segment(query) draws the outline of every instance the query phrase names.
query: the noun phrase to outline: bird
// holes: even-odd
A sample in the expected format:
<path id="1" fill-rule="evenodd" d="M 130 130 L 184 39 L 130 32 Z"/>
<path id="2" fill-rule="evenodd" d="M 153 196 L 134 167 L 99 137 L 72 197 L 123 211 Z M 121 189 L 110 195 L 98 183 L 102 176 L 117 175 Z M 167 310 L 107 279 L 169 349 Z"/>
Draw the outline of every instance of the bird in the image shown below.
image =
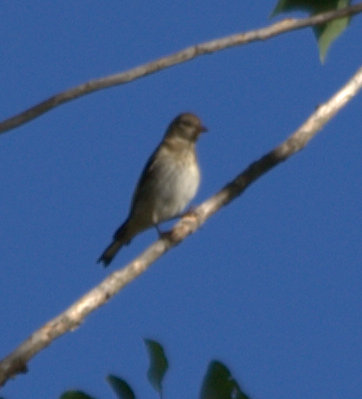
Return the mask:
<path id="1" fill-rule="evenodd" d="M 201 133 L 208 130 L 202 123 L 199 117 L 192 113 L 188 112 L 177 116 L 169 125 L 162 140 L 147 162 L 140 177 L 132 198 L 129 214 L 127 218 L 114 234 L 112 242 L 104 251 L 96 263 L 103 263 L 104 267 L 108 266 L 121 248 L 126 245 L 139 233 L 154 226 L 160 235 L 159 223 L 179 216 L 196 194 L 200 183 L 200 169 L 196 152 L 196 143 Z"/>

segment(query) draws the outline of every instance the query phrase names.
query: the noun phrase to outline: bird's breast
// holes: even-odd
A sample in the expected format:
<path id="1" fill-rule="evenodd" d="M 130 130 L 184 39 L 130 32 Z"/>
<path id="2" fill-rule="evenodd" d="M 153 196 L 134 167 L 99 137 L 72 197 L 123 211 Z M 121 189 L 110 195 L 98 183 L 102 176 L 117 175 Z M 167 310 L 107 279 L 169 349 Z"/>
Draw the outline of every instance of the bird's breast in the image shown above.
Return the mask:
<path id="1" fill-rule="evenodd" d="M 200 182 L 200 172 L 195 152 L 193 148 L 181 149 L 171 148 L 167 146 L 161 146 L 152 158 L 142 177 L 134 195 L 131 212 L 133 222 L 146 228 L 152 225 L 165 221 L 181 214 L 196 193 Z"/>
<path id="2" fill-rule="evenodd" d="M 186 207 L 196 193 L 200 183 L 200 170 L 194 153 L 177 158 L 173 157 L 160 168 L 158 182 L 158 186 L 153 215 L 156 223 L 165 220 L 169 219 L 180 214 Z"/>

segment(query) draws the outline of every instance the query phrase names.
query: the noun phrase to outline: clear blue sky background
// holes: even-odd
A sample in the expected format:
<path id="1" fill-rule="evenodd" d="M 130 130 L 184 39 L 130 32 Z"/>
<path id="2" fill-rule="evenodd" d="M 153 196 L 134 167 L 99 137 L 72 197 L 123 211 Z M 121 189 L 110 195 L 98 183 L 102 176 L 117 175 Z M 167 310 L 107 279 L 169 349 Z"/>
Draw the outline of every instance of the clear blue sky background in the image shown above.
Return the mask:
<path id="1" fill-rule="evenodd" d="M 361 120 L 362 96 L 355 98 L 305 149 L 251 186 L 244 195 L 210 219 L 203 228 L 161 259 L 109 303 L 91 315 L 78 330 L 59 339 L 30 362 L 29 373 L 7 383 L 1 394 L 6 398 L 56 398 L 66 389 L 79 388 L 99 398 L 115 398 L 104 379 L 109 372 L 127 379 L 140 398 L 154 395 L 145 377 L 148 362 L 142 338 L 158 339 L 165 347 L 172 365 L 165 381 L 165 398 L 196 398 L 209 361 L 217 358 L 227 365 L 248 394 L 257 399 L 358 398 L 362 392 L 361 246 Z M 210 129 L 198 146 L 204 181 L 193 204 L 199 204 L 256 159 L 285 139 L 315 108 L 341 87 L 360 66 L 362 49 L 361 15 L 332 47 L 325 65 L 321 67 L 314 37 L 310 28 L 265 41 L 205 56 L 126 85 L 93 94 L 67 104 L 1 137 L 0 256 L 2 272 L 0 282 L 0 356 L 5 356 L 35 330 L 116 269 L 130 261 L 158 236 L 153 230 L 138 237 L 120 253 L 107 271 L 94 263 L 127 213 L 132 192 L 146 159 L 159 142 L 169 121 L 181 111 L 194 111 Z M 0 11 L 1 93 L 1 119 L 8 117 L 55 93 L 97 77 L 119 72 L 202 41 L 264 26 L 274 4 L 269 1 L 188 2 L 182 1 L 112 1 L 103 2 L 23 1 L 2 2 Z"/>

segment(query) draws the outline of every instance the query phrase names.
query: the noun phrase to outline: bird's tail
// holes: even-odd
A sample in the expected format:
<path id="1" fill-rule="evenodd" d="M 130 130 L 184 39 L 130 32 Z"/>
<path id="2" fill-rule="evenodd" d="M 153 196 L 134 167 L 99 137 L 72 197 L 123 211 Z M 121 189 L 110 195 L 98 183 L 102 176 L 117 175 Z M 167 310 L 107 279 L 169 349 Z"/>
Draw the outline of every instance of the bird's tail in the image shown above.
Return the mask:
<path id="1" fill-rule="evenodd" d="M 110 264 L 117 253 L 123 245 L 128 245 L 133 235 L 130 235 L 130 231 L 128 221 L 128 219 L 114 234 L 112 243 L 108 246 L 102 254 L 97 261 L 97 263 L 103 262 L 105 268 Z"/>

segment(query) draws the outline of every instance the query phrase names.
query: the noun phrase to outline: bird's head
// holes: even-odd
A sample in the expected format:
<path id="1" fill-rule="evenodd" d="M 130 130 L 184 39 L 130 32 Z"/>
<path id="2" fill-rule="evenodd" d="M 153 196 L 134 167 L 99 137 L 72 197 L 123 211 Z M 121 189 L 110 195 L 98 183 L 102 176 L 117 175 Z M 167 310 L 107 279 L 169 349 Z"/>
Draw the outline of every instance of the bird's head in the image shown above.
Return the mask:
<path id="1" fill-rule="evenodd" d="M 195 114 L 189 113 L 183 113 L 176 117 L 171 123 L 168 129 L 167 128 L 166 136 L 171 137 L 175 137 L 179 138 L 184 139 L 191 142 L 196 142 L 200 134 L 207 131 L 207 127 L 203 126 L 201 121 Z"/>

